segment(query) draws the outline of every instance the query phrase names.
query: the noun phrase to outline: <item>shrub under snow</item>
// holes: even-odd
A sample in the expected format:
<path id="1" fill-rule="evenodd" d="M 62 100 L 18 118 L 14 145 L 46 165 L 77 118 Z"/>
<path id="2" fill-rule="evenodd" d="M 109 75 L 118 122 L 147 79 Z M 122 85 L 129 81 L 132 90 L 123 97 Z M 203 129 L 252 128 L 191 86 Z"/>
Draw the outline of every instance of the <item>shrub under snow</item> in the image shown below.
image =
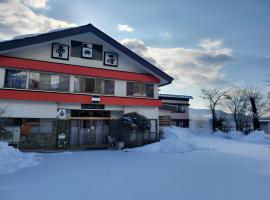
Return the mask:
<path id="1" fill-rule="evenodd" d="M 158 142 L 157 142 L 140 147 L 129 149 L 125 149 L 125 151 L 145 152 L 150 153 L 179 153 L 188 152 L 193 150 L 204 149 L 198 145 L 191 137 L 189 129 L 174 127 L 165 127 L 163 130 L 163 135 L 164 139 L 162 139 Z"/>
<path id="2" fill-rule="evenodd" d="M 12 173 L 16 171 L 21 168 L 24 168 L 34 166 L 40 163 L 41 159 L 42 158 L 38 157 L 36 153 L 24 153 L 8 145 L 6 142 L 0 141 L 0 174 Z"/>

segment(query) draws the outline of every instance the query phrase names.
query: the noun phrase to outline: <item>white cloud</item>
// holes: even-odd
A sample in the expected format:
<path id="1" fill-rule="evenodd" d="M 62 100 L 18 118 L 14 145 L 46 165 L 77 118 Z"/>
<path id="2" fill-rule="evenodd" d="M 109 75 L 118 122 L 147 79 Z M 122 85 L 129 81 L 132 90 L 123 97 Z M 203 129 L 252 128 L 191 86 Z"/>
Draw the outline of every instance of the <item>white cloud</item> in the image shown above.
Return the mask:
<path id="1" fill-rule="evenodd" d="M 1 39 L 9 39 L 14 36 L 17 35 L 33 33 L 46 32 L 49 30 L 59 28 L 64 28 L 69 27 L 76 26 L 76 24 L 66 22 L 66 21 L 56 19 L 48 17 L 44 15 L 38 14 L 32 9 L 46 9 L 47 7 L 46 0 L 15 0 L 11 1 L 7 0 L 0 1 L 0 28 L 1 32 L 0 35 Z"/>
<path id="2" fill-rule="evenodd" d="M 148 60 L 162 69 L 169 74 L 174 77 L 174 84 L 177 88 L 190 87 L 197 87 L 218 85 L 222 85 L 226 83 L 225 79 L 226 75 L 223 69 L 223 63 L 233 60 L 232 55 L 232 50 L 227 48 L 223 48 L 223 42 L 218 41 L 210 40 L 210 45 L 207 45 L 205 41 L 201 41 L 198 48 L 189 49 L 185 48 L 165 48 L 147 47 L 142 41 L 134 39 L 125 39 L 120 42 L 125 45 L 139 55 L 143 56 Z"/>
<path id="3" fill-rule="evenodd" d="M 133 28 L 126 24 L 118 24 L 117 26 L 117 30 L 125 32 L 132 32 L 135 30 Z"/>
<path id="4" fill-rule="evenodd" d="M 36 9 L 42 9 L 47 8 L 47 0 L 23 0 L 22 2 L 26 5 L 30 7 L 32 7 Z"/>

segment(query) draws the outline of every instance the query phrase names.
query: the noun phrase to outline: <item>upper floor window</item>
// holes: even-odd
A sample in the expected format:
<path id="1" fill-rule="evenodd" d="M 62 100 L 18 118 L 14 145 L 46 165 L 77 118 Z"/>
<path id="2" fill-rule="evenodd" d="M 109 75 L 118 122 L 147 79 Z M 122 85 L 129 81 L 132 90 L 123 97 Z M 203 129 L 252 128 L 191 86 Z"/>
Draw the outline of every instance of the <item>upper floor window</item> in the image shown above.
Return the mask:
<path id="1" fill-rule="evenodd" d="M 75 88 L 75 92 L 86 93 L 91 93 L 102 94 L 113 95 L 114 93 L 114 82 L 113 80 L 109 80 L 96 78 L 76 77 L 75 78 L 75 82 L 74 84 Z"/>
<path id="2" fill-rule="evenodd" d="M 154 84 L 145 83 L 133 82 L 127 82 L 127 96 L 135 96 L 148 97 L 153 98 L 154 96 Z"/>
<path id="3" fill-rule="evenodd" d="M 61 91 L 68 92 L 69 90 L 70 81 L 70 77 L 66 75 L 51 74 L 47 73 L 31 72 L 30 75 L 29 84 L 29 88 L 35 90 L 44 90 Z"/>
<path id="4" fill-rule="evenodd" d="M 103 56 L 103 47 L 102 45 L 94 44 L 88 44 L 83 42 L 71 40 L 71 55 L 72 57 L 85 58 L 90 58 L 96 60 L 102 60 Z M 85 56 L 82 54 L 84 46 L 85 48 L 86 46 L 91 49 L 91 57 Z"/>
<path id="5" fill-rule="evenodd" d="M 26 71 L 10 69 L 6 69 L 5 78 L 5 87 L 10 88 L 14 88 L 25 89 L 26 87 L 27 73 Z"/>

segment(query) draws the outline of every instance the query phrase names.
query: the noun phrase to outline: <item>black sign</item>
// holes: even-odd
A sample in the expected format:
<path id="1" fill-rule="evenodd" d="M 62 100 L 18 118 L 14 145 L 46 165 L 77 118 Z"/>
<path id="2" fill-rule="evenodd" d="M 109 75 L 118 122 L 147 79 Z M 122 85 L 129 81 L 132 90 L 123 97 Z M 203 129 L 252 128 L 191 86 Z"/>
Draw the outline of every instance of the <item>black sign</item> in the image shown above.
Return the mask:
<path id="1" fill-rule="evenodd" d="M 117 67 L 118 65 L 118 54 L 113 52 L 104 52 L 104 65 L 112 66 Z"/>
<path id="2" fill-rule="evenodd" d="M 81 104 L 81 109 L 104 109 L 105 106 L 101 104 Z"/>
<path id="3" fill-rule="evenodd" d="M 68 60 L 69 58 L 69 46 L 67 45 L 55 43 L 52 43 L 52 58 L 55 58 L 64 60 Z"/>

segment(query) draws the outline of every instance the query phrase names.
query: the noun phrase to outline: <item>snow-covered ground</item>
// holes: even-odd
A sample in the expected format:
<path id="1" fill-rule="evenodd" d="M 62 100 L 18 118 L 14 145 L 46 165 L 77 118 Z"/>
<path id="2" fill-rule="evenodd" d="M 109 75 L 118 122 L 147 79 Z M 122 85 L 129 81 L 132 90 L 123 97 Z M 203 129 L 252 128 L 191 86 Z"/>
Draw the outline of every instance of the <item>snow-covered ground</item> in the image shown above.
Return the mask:
<path id="1" fill-rule="evenodd" d="M 181 199 L 196 200 L 200 199 L 207 200 L 232 200 L 236 199 L 255 200 L 270 200 L 270 143 L 265 142 L 262 144 L 246 142 L 242 140 L 234 140 L 208 134 L 195 134 L 185 129 L 179 129 L 173 128 L 166 131 L 172 133 L 159 143 L 137 148 L 133 151 L 88 151 L 38 154 L 37 156 L 43 158 L 42 163 L 31 167 L 21 169 L 13 173 L 0 174 L 0 200 L 10 200 L 25 199 L 29 200 L 62 199 L 68 200 L 78 199 L 82 200 L 97 199 L 134 199 L 177 200 Z M 177 144 L 185 145 L 178 149 Z M 174 144 L 171 139 L 178 141 Z M 176 145 L 173 149 L 170 145 Z"/>
<path id="2" fill-rule="evenodd" d="M 22 168 L 24 168 L 34 166 L 40 163 L 42 159 L 41 157 L 34 153 L 28 153 L 28 154 L 20 152 L 20 151 L 12 147 L 8 146 L 9 145 L 5 142 L 0 141 L 0 174 L 11 173 L 12 173 Z"/>

